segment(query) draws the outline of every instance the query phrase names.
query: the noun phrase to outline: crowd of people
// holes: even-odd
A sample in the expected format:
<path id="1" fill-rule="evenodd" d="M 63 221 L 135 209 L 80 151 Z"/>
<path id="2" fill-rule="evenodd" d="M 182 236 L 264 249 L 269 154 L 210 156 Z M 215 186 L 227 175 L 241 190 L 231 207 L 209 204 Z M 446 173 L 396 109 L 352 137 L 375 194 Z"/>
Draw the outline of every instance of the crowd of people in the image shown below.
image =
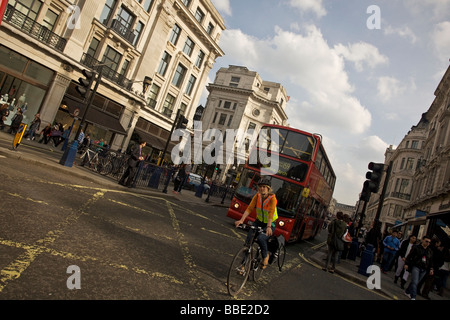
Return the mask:
<path id="1" fill-rule="evenodd" d="M 371 232 L 367 233 L 361 244 L 360 248 L 365 248 L 365 244 L 373 244 L 374 261 L 380 265 L 380 270 L 385 274 L 393 270 L 393 281 L 397 284 L 400 279 L 400 287 L 404 290 L 404 294 L 414 301 L 419 294 L 426 299 L 430 299 L 429 293 L 433 290 L 442 297 L 446 285 L 450 269 L 450 254 L 449 247 L 444 245 L 436 236 L 425 235 L 419 240 L 416 235 L 412 234 L 407 237 L 403 237 L 403 233 L 395 228 L 384 232 L 384 234 L 371 239 Z M 358 236 L 353 224 L 348 215 L 338 212 L 335 219 L 328 226 L 328 253 L 324 270 L 333 273 L 337 264 L 340 260 L 346 258 L 350 244 L 342 239 L 347 230 L 352 237 Z M 409 280 L 409 286 L 406 285 Z"/>

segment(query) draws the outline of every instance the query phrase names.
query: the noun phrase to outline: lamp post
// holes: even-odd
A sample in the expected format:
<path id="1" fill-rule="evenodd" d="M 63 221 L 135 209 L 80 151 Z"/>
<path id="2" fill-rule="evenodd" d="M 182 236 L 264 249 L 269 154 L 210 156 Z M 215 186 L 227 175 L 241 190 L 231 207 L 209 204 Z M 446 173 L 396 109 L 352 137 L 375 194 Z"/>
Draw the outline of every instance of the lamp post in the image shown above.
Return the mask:
<path id="1" fill-rule="evenodd" d="M 99 85 L 101 81 L 103 67 L 105 64 L 97 65 L 95 67 L 100 67 L 97 75 L 95 87 L 91 93 L 82 118 L 79 126 L 76 133 L 75 138 L 70 145 L 69 148 L 66 148 L 62 157 L 59 163 L 65 166 L 72 167 L 78 148 L 78 139 L 83 125 L 88 112 L 92 104 Z"/>

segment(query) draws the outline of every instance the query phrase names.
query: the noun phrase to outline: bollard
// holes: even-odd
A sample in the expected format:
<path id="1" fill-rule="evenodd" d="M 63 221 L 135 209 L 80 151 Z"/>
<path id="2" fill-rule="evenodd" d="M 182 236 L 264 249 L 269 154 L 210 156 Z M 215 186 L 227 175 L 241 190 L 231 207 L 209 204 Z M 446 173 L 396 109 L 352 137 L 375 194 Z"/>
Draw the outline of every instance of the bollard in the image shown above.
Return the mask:
<path id="1" fill-rule="evenodd" d="M 157 189 L 159 187 L 159 183 L 162 171 L 162 168 L 157 166 L 150 178 L 148 183 L 148 187 Z"/>
<path id="2" fill-rule="evenodd" d="M 167 177 L 164 187 L 163 191 L 161 192 L 166 193 L 167 193 L 167 189 L 170 182 L 172 178 L 172 176 L 174 172 L 174 168 L 173 169 L 172 167 L 168 173 L 166 168 Z"/>
<path id="3" fill-rule="evenodd" d="M 374 248 L 372 244 L 367 244 L 366 249 L 362 252 L 361 257 L 360 265 L 359 266 L 358 273 L 363 275 L 366 276 L 370 276 L 367 272 L 367 268 L 371 265 L 373 264 L 373 260 L 374 256 L 373 251 Z"/>
<path id="4" fill-rule="evenodd" d="M 197 186 L 195 194 L 196 197 L 202 198 L 202 195 L 204 191 L 204 186 L 205 180 L 203 177 L 199 186 Z"/>
<path id="5" fill-rule="evenodd" d="M 348 252 L 347 259 L 355 261 L 356 259 L 357 253 L 359 249 L 359 244 L 357 236 L 352 239 L 352 242 Z"/>

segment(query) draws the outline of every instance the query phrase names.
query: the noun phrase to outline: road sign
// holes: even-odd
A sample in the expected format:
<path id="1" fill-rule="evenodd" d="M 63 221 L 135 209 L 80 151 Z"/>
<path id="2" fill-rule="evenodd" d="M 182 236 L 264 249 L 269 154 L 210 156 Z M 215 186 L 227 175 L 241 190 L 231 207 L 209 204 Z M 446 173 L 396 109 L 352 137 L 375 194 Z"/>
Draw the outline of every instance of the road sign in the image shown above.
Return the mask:
<path id="1" fill-rule="evenodd" d="M 21 123 L 15 136 L 13 142 L 13 149 L 17 149 L 18 145 L 19 146 L 26 129 L 27 125 L 23 123 Z"/>

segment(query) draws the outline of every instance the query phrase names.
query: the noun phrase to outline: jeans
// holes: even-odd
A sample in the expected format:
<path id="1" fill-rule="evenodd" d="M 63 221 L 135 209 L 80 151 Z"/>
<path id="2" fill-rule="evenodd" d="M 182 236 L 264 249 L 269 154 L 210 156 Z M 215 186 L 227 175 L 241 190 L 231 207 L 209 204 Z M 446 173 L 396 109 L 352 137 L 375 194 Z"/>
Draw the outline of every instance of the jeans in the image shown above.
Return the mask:
<path id="1" fill-rule="evenodd" d="M 411 281 L 408 287 L 405 291 L 408 295 L 409 293 L 411 297 L 411 299 L 415 299 L 417 295 L 417 288 L 418 284 L 425 275 L 426 273 L 426 269 L 421 269 L 417 267 L 413 266 L 410 275 L 411 273 Z"/>
<path id="2" fill-rule="evenodd" d="M 338 260 L 340 251 L 337 251 L 334 246 L 330 245 L 328 245 L 328 250 L 326 264 L 325 268 L 327 269 L 331 262 L 331 264 L 333 271 L 336 267 L 336 263 Z"/>
<path id="3" fill-rule="evenodd" d="M 261 254 L 263 258 L 266 258 L 268 253 L 268 242 L 269 236 L 266 235 L 266 232 L 267 224 L 256 219 L 253 225 L 257 227 L 259 227 L 263 228 L 263 232 L 258 235 L 257 239 L 256 239 L 261 249 Z M 253 237 L 254 233 L 257 231 L 252 229 L 248 232 L 245 244 L 247 245 L 251 245 L 250 241 Z M 272 226 L 272 233 L 274 233 L 275 229 L 276 228 Z"/>
<path id="4" fill-rule="evenodd" d="M 395 256 L 395 252 L 390 251 L 385 249 L 383 255 L 383 261 L 381 269 L 384 271 L 389 271 L 390 267 L 391 264 Z"/>

